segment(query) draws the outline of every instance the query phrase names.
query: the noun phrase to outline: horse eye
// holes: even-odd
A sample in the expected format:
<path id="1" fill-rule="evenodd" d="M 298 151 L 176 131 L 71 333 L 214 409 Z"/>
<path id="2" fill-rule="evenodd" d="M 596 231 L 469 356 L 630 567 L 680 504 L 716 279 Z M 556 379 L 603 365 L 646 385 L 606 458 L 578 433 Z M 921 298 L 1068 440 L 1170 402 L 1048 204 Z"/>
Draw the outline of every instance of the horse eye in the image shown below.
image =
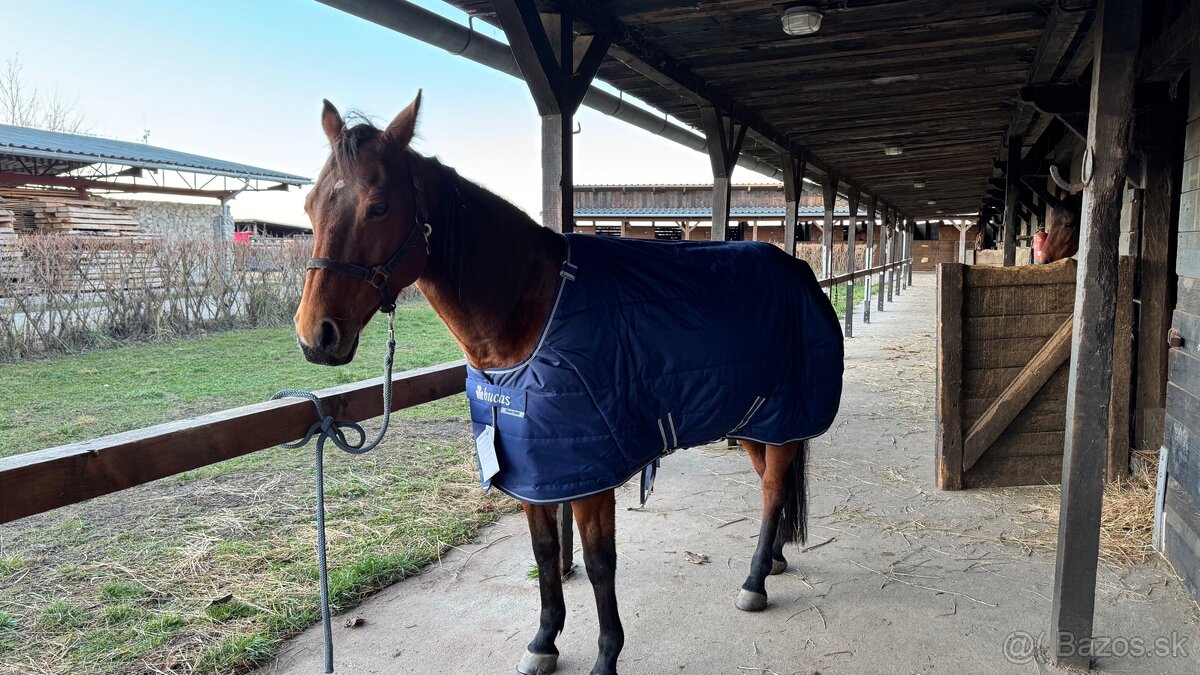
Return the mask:
<path id="1" fill-rule="evenodd" d="M 368 208 L 367 215 L 372 218 L 378 218 L 384 216 L 388 211 L 388 204 L 385 202 L 374 202 Z"/>

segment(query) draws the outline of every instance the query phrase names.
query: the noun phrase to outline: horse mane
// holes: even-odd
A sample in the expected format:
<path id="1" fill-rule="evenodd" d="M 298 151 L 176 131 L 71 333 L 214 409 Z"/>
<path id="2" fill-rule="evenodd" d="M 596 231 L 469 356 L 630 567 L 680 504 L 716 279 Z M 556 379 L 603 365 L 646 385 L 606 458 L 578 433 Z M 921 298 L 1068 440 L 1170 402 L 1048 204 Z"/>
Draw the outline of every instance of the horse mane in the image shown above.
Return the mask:
<path id="1" fill-rule="evenodd" d="M 467 231 L 470 214 L 484 212 L 490 214 L 492 221 L 525 222 L 534 227 L 539 226 L 527 213 L 504 198 L 459 175 L 455 169 L 444 164 L 436 157 L 424 157 L 410 148 L 406 151 L 432 163 L 439 175 L 441 187 L 439 204 L 428 204 L 432 221 L 431 250 L 444 266 L 444 270 L 454 287 L 455 296 L 462 297 L 469 235 Z M 384 132 L 363 113 L 351 109 L 346 118 L 357 123 L 346 127 L 335 142 L 331 144 L 331 161 L 344 171 L 358 163 L 360 149 L 378 138 Z"/>
<path id="2" fill-rule="evenodd" d="M 440 199 L 437 205 L 430 204 L 432 224 L 431 251 L 443 263 L 445 272 L 453 286 L 454 294 L 461 299 L 463 295 L 466 265 L 466 255 L 469 243 L 468 223 L 471 217 L 479 218 L 479 213 L 488 213 L 487 222 L 518 222 L 523 221 L 532 227 L 539 227 L 528 214 L 504 198 L 461 176 L 455 169 L 444 164 L 436 157 L 427 157 L 438 173 L 441 180 Z"/>

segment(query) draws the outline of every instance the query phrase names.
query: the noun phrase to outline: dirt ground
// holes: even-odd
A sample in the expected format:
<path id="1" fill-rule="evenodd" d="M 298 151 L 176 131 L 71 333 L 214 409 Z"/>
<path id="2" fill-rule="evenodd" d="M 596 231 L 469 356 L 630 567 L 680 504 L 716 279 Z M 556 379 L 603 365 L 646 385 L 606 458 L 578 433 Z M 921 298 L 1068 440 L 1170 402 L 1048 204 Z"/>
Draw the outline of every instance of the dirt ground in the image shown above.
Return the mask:
<path id="1" fill-rule="evenodd" d="M 653 498 L 644 509 L 636 509 L 636 490 L 627 485 L 618 497 L 618 594 L 627 640 L 619 666 L 626 675 L 671 673 L 983 673 L 1056 671 L 1047 661 L 1056 520 L 1041 508 L 1052 488 L 1022 488 L 946 493 L 935 487 L 933 447 L 934 344 L 933 333 L 934 279 L 918 274 L 915 285 L 868 326 L 856 321 L 855 337 L 847 342 L 847 373 L 841 413 L 831 433 L 813 442 L 810 468 L 811 536 L 806 550 L 788 549 L 789 571 L 768 581 L 769 607 L 759 615 L 738 612 L 732 602 L 746 574 L 758 527 L 758 481 L 743 453 L 718 444 L 679 452 L 664 460 Z M 526 577 L 533 561 L 522 516 L 510 514 L 482 532 L 475 543 L 452 552 L 424 573 L 392 586 L 335 623 L 335 657 L 339 673 L 510 673 L 535 629 L 539 604 L 536 582 Z M 1132 567 L 1101 563 L 1094 632 L 1107 638 L 1095 667 L 1104 672 L 1195 673 L 1200 655 L 1200 613 L 1174 573 L 1160 558 Z M 588 673 L 595 655 L 597 632 L 592 591 L 581 569 L 564 584 L 569 616 L 560 640 L 560 674 Z M 315 627 L 284 646 L 278 661 L 261 672 L 275 675 L 321 673 L 321 632 Z M 364 618 L 361 628 L 341 627 L 349 616 Z M 691 564 L 688 552 L 709 556 L 706 564 Z M 1137 641 L 1161 648 L 1142 655 Z"/>

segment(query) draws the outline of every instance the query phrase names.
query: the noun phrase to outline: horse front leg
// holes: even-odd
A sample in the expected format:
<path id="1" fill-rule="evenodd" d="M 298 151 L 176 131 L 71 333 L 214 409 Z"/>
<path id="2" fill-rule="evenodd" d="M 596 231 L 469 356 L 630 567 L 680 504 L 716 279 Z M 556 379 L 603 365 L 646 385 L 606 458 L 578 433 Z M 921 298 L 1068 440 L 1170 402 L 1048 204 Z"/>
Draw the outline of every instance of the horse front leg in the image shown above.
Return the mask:
<path id="1" fill-rule="evenodd" d="M 782 524 L 784 508 L 788 499 L 797 499 L 793 462 L 798 460 L 797 444 L 790 444 L 783 446 L 766 445 L 760 460 L 751 453 L 751 458 L 758 468 L 761 460 L 762 496 L 762 516 L 758 543 L 752 558 L 750 572 L 739 593 L 735 603 L 736 607 L 744 611 L 760 611 L 766 607 L 768 600 L 765 587 L 765 580 L 768 575 L 782 573 L 787 564 L 782 555 L 783 543 L 789 539 Z"/>
<path id="2" fill-rule="evenodd" d="M 537 565 L 541 603 L 539 629 L 517 666 L 517 672 L 523 675 L 548 675 L 556 670 L 559 653 L 554 641 L 562 630 L 565 622 L 566 611 L 562 587 L 562 576 L 556 505 L 523 504 L 529 526 L 533 551 Z"/>
<path id="3" fill-rule="evenodd" d="M 572 503 L 582 542 L 586 571 L 593 588 L 597 605 L 600 630 L 598 645 L 598 655 L 590 675 L 617 675 L 616 664 L 624 643 L 624 632 L 619 618 L 615 588 L 615 575 L 617 556 L 615 544 L 615 492 L 610 490 Z"/>

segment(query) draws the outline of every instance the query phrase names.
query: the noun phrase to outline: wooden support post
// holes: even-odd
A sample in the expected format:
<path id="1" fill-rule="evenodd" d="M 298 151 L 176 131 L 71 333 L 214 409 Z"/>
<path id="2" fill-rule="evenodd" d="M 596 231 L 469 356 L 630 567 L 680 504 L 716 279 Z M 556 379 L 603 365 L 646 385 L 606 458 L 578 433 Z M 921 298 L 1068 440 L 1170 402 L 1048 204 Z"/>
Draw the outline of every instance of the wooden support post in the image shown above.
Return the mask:
<path id="1" fill-rule="evenodd" d="M 1171 327 L 1175 280 L 1175 236 L 1178 226 L 1185 117 L 1178 115 L 1170 101 L 1163 99 L 1153 103 L 1137 120 L 1134 137 L 1145 160 L 1145 188 L 1142 192 L 1142 214 L 1140 232 L 1140 250 L 1138 348 L 1136 371 L 1135 442 L 1138 449 L 1157 450 L 1163 443 L 1166 397 L 1168 344 L 1166 335 Z"/>
<path id="2" fill-rule="evenodd" d="M 1003 248 L 1003 266 L 1015 266 L 1015 258 L 1018 211 L 1019 206 L 1018 199 L 1020 188 L 1020 171 L 1022 140 L 1020 136 L 1009 136 L 1008 141 L 1008 160 L 1005 169 L 1005 206 L 1002 244 Z"/>
<path id="3" fill-rule="evenodd" d="M 907 217 L 901 216 L 898 226 L 900 232 L 899 241 L 900 252 L 899 257 L 901 263 L 898 269 L 898 279 L 896 293 L 899 294 L 905 289 L 906 269 L 906 263 L 904 262 L 907 258 L 908 238 L 909 234 Z"/>
<path id="4" fill-rule="evenodd" d="M 823 187 L 823 200 L 824 216 L 822 234 L 822 266 L 821 277 L 825 278 L 833 276 L 832 262 L 833 258 L 832 251 L 833 244 L 834 212 L 837 194 L 838 181 L 835 175 L 831 173 L 826 175 Z M 826 289 L 827 294 L 832 294 L 832 287 Z"/>
<path id="5" fill-rule="evenodd" d="M 970 228 L 970 224 L 956 224 L 955 226 L 959 233 L 959 247 L 958 262 L 961 264 L 966 264 L 966 241 L 967 233 Z"/>
<path id="6" fill-rule="evenodd" d="M 564 234 L 573 230 L 573 119 L 610 45 L 610 40 L 603 35 L 576 36 L 569 3 L 564 3 L 559 14 L 540 15 L 533 0 L 497 0 L 493 4 L 516 61 L 529 88 L 542 121 L 543 225 Z M 559 512 L 562 570 L 567 575 L 572 563 L 571 508 L 565 503 Z"/>
<path id="7" fill-rule="evenodd" d="M 866 243 L 865 266 L 869 270 L 875 263 L 874 249 L 875 245 L 875 228 L 877 221 L 878 198 L 872 194 L 869 200 L 869 209 L 866 227 Z M 869 274 L 865 279 L 865 284 L 863 318 L 864 323 L 870 323 L 870 313 L 872 301 L 873 280 Z"/>
<path id="8" fill-rule="evenodd" d="M 737 160 L 747 129 L 745 125 L 739 123 L 732 117 L 717 110 L 711 106 L 701 106 L 701 115 L 707 143 L 707 149 L 714 178 L 713 182 L 712 215 L 710 239 L 714 241 L 725 241 L 728 237 L 728 224 L 731 196 L 731 175 Z M 743 241 L 745 236 L 741 232 Z"/>
<path id="9" fill-rule="evenodd" d="M 907 268 L 907 285 L 911 287 L 912 283 L 914 269 L 913 258 L 913 252 L 915 236 L 915 221 L 910 220 L 910 225 L 908 243 L 908 248 L 906 258 L 908 259 Z"/>
<path id="10" fill-rule="evenodd" d="M 856 238 L 857 216 L 859 201 L 859 192 L 851 186 L 847 194 L 848 198 L 849 216 L 847 224 L 847 266 L 846 273 L 851 276 L 856 270 Z M 853 304 L 855 284 L 855 280 L 851 278 L 846 281 L 844 320 L 844 328 L 845 338 L 853 337 Z"/>
<path id="11" fill-rule="evenodd" d="M 1084 175 L 1091 177 L 1083 193 L 1073 333 L 1066 406 L 1063 476 L 1050 634 L 1056 666 L 1089 669 L 1094 609 L 1112 370 L 1119 228 L 1141 22 L 1142 3 L 1119 0 L 1099 0 L 1095 21 L 1087 152 L 1091 166 L 1084 166 Z"/>
<path id="12" fill-rule="evenodd" d="M 803 179 L 806 167 L 806 163 L 803 157 L 792 152 L 785 152 L 780 154 L 784 172 L 785 216 L 783 227 L 783 237 L 784 249 L 790 256 L 795 257 L 796 253 L 796 230 L 799 208 L 803 192 Z"/>
<path id="13" fill-rule="evenodd" d="M 901 259 L 899 256 L 901 252 L 898 242 L 900 230 L 899 221 L 899 212 L 893 209 L 892 215 L 891 226 L 889 234 L 889 245 L 890 251 L 889 256 L 891 263 L 896 263 Z M 897 273 L 896 266 L 891 266 L 888 271 L 888 301 L 891 302 L 898 294 L 898 288 L 896 285 Z"/>
<path id="14" fill-rule="evenodd" d="M 570 232 L 573 228 L 573 119 L 608 49 L 610 41 L 601 35 L 576 36 L 569 3 L 564 4 L 561 14 L 539 15 L 533 0 L 497 0 L 494 4 L 496 15 L 506 35 L 516 61 L 529 88 L 542 121 L 543 225 L 559 232 Z"/>
<path id="15" fill-rule="evenodd" d="M 1130 428 L 1131 386 L 1133 363 L 1133 306 L 1132 302 L 1134 281 L 1135 257 L 1124 256 L 1118 259 L 1118 282 L 1114 331 L 1114 346 L 1112 355 L 1113 375 L 1109 409 L 1109 437 L 1106 480 L 1110 482 L 1128 477 L 1130 470 L 1131 439 Z M 1165 334 L 1162 342 L 1167 343 Z"/>
<path id="16" fill-rule="evenodd" d="M 881 263 L 885 265 L 893 262 L 890 250 L 890 224 L 892 216 L 892 211 L 890 207 L 886 207 L 882 213 L 882 217 L 880 231 Z M 885 302 L 886 281 L 888 277 L 888 269 L 880 270 L 877 310 L 883 312 L 885 307 L 884 300 Z M 887 298 L 890 302 L 890 294 L 887 294 Z"/>

